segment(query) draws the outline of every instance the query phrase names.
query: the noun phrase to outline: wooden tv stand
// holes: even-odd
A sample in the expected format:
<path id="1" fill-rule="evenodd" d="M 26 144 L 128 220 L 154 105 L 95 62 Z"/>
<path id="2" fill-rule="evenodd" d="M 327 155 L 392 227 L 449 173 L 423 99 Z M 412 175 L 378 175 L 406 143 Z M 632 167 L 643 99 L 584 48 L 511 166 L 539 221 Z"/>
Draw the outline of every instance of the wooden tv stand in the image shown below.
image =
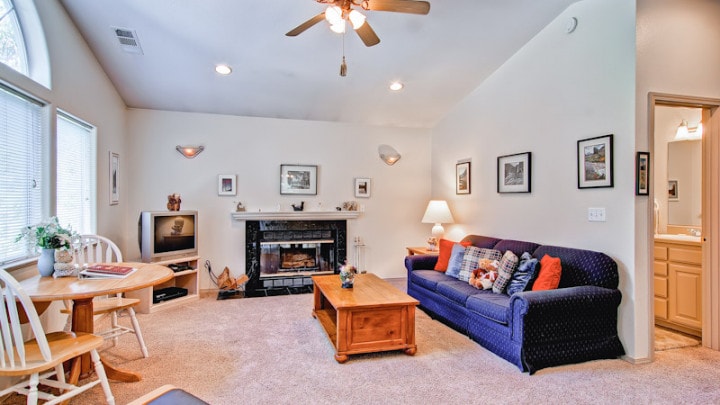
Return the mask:
<path id="1" fill-rule="evenodd" d="M 152 313 L 164 309 L 194 301 L 199 299 L 199 269 L 200 256 L 189 256 L 152 262 L 155 264 L 163 265 L 178 264 L 185 264 L 192 269 L 174 272 L 174 278 L 167 282 L 151 287 L 139 290 L 132 291 L 125 293 L 126 297 L 139 299 L 140 301 L 135 311 L 142 313 Z M 153 303 L 153 291 L 164 288 L 173 286 L 187 289 L 189 293 L 185 296 L 176 298 L 170 300 L 157 303 Z"/>

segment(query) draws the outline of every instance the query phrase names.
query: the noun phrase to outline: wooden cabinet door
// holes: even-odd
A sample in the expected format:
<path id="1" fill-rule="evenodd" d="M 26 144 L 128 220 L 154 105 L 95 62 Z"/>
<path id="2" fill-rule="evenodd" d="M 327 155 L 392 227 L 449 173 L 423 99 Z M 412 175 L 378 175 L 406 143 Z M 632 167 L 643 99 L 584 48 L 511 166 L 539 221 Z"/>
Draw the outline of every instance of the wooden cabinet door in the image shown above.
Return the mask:
<path id="1" fill-rule="evenodd" d="M 683 325 L 700 330 L 702 327 L 702 292 L 701 268 L 697 266 L 691 266 L 671 263 L 668 265 L 669 273 L 669 308 L 668 320 Z"/>

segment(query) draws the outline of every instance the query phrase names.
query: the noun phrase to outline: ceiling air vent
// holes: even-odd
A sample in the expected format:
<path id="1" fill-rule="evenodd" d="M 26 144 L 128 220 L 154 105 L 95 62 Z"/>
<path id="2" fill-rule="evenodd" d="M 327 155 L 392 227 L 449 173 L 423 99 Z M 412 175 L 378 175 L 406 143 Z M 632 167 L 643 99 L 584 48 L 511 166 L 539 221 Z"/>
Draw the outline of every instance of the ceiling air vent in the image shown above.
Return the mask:
<path id="1" fill-rule="evenodd" d="M 120 46 L 122 50 L 128 53 L 138 54 L 142 55 L 143 53 L 142 49 L 139 42 L 136 32 L 133 30 L 123 28 L 113 27 L 113 30 L 119 42 Z"/>

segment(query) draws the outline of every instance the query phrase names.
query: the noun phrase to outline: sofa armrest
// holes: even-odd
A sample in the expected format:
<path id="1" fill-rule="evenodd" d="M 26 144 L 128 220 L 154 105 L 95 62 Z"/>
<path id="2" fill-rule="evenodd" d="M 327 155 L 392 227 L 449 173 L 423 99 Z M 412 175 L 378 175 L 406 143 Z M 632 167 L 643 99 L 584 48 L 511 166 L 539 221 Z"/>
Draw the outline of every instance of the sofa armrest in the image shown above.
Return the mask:
<path id="1" fill-rule="evenodd" d="M 410 272 L 416 270 L 433 270 L 438 258 L 438 255 L 411 255 L 405 257 L 405 266 L 409 273 Z"/>
<path id="2" fill-rule="evenodd" d="M 578 286 L 545 291 L 529 291 L 517 293 L 512 296 L 509 309 L 512 313 L 512 319 L 513 341 L 522 339 L 525 343 L 536 344 L 545 344 L 566 341 L 574 341 L 596 338 L 602 336 L 617 336 L 617 313 L 621 298 L 620 290 L 593 286 Z"/>

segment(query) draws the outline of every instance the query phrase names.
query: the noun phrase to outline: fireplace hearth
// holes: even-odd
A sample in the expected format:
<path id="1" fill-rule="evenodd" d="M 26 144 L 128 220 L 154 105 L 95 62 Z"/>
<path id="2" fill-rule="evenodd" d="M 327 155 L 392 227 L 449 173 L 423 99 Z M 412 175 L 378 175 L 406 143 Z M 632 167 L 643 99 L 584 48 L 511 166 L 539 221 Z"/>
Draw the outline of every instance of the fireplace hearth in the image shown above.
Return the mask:
<path id="1" fill-rule="evenodd" d="M 339 272 L 339 266 L 346 260 L 346 220 L 325 221 L 321 220 L 285 220 L 283 221 L 246 221 L 246 270 L 249 280 L 245 288 L 245 296 L 249 297 L 306 293 L 312 292 L 312 276 L 320 274 L 333 274 Z"/>

